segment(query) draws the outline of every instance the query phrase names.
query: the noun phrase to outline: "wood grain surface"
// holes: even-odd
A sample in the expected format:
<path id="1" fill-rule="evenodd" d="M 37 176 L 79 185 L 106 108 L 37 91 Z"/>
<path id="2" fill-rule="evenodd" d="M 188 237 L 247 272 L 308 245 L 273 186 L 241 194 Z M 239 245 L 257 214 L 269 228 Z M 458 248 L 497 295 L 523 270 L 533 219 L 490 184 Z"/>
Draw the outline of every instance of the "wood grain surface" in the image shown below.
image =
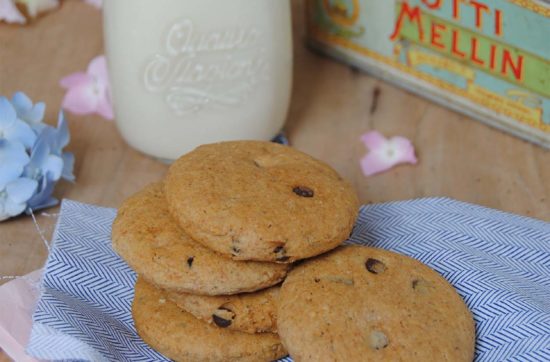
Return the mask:
<path id="1" fill-rule="evenodd" d="M 286 126 L 287 136 L 295 147 L 329 163 L 354 184 L 362 202 L 371 203 L 431 196 L 444 196 L 550 221 L 550 152 L 455 113 L 412 94 L 310 51 L 305 44 L 302 0 L 294 0 L 295 56 L 293 95 Z M 93 57 L 103 52 L 101 13 L 94 8 L 80 1 L 64 1 L 59 10 L 43 16 L 24 27 L 0 23 L 0 94 L 7 96 L 18 90 L 23 90 L 35 101 L 45 101 L 47 105 L 46 119 L 54 125 L 64 92 L 57 83 L 63 76 L 84 69 Z M 76 155 L 75 183 L 60 182 L 54 196 L 116 208 L 122 200 L 152 181 L 162 179 L 167 166 L 130 148 L 122 140 L 113 123 L 96 116 L 77 116 L 68 114 L 72 139 L 68 149 Z M 0 276 L 19 276 L 43 266 L 47 252 L 30 217 L 22 216 L 0 224 Z M 387 173 L 367 178 L 360 173 L 359 160 L 367 152 L 359 139 L 360 134 L 375 129 L 387 135 L 402 135 L 414 141 L 420 163 L 416 166 L 401 166 Z M 47 239 L 51 237 L 58 208 L 37 212 L 37 220 Z M 0 351 L 0 362 L 8 359 Z"/>

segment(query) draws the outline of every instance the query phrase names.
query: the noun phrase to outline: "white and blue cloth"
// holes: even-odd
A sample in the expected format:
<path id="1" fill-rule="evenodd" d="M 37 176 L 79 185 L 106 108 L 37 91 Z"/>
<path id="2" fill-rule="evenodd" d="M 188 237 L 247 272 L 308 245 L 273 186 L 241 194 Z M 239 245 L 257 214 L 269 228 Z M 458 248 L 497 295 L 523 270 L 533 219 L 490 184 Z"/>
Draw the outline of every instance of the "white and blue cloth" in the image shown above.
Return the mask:
<path id="1" fill-rule="evenodd" d="M 432 198 L 363 206 L 349 242 L 383 248 L 411 256 L 425 263 L 440 273 L 453 285 L 472 311 L 476 324 L 476 361 L 550 361 L 550 224 L 535 220 L 444 198 Z M 136 333 L 130 312 L 136 275 L 111 248 L 110 230 L 117 210 L 64 200 L 43 279 L 43 292 L 33 317 L 34 322 L 28 352 L 39 358 L 53 360 L 129 361 L 167 361 L 164 357 L 147 346 Z"/>

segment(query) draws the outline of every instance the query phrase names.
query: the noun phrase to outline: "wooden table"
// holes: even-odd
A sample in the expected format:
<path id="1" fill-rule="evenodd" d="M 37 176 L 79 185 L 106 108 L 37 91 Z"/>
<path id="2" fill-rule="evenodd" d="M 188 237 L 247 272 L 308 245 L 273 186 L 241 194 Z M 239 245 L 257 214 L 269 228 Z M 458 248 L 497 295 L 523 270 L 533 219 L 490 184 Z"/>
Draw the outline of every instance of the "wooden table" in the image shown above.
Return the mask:
<path id="1" fill-rule="evenodd" d="M 550 221 L 550 152 L 496 130 L 341 64 L 312 52 L 304 46 L 303 5 L 301 0 L 294 0 L 295 52 L 294 87 L 286 129 L 289 139 L 295 147 L 327 162 L 352 182 L 364 203 L 381 202 L 431 196 L 445 196 Z M 43 100 L 48 106 L 46 114 L 49 123 L 55 123 L 64 91 L 57 85 L 62 76 L 85 69 L 90 59 L 103 52 L 100 12 L 83 2 L 65 1 L 59 10 L 43 16 L 27 27 L 0 24 L 0 94 L 7 96 L 18 90 L 24 90 L 34 101 Z M 77 180 L 74 184 L 63 182 L 58 185 L 54 196 L 105 206 L 117 207 L 121 201 L 150 182 L 162 178 L 167 166 L 128 147 L 118 134 L 113 123 L 96 116 L 76 116 L 68 114 L 72 139 L 68 149 L 76 155 L 75 173 Z M 23 275 L 43 266 L 47 252 L 30 217 L 23 216 L 0 224 L 0 276 L 14 276 Z M 359 160 L 366 152 L 358 136 L 373 128 L 387 135 L 403 135 L 414 141 L 420 163 L 416 166 L 401 166 L 387 173 L 367 178 L 360 173 Z M 37 220 L 47 239 L 51 236 L 58 208 L 52 208 L 45 215 L 38 211 Z"/>

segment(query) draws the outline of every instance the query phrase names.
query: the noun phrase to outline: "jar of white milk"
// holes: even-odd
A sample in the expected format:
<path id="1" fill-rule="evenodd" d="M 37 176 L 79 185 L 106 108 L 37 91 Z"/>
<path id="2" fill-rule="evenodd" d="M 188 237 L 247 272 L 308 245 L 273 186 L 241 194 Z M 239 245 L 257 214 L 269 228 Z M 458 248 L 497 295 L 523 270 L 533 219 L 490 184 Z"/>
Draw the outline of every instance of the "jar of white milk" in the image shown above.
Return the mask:
<path id="1" fill-rule="evenodd" d="M 117 125 L 124 139 L 132 146 L 145 153 L 162 159 L 173 160 L 201 144 L 225 140 L 250 139 L 269 140 L 281 130 L 286 116 L 291 88 L 292 72 L 292 46 L 290 0 L 104 0 L 104 35 Z"/>

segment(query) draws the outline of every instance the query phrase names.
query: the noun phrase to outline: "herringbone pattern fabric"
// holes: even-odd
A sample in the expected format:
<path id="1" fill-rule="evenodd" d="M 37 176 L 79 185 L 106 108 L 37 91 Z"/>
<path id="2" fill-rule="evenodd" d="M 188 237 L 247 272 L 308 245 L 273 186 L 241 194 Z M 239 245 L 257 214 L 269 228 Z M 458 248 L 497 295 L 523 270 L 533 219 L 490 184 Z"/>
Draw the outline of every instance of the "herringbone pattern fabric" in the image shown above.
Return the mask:
<path id="1" fill-rule="evenodd" d="M 476 323 L 477 336 L 476 361 L 550 361 L 550 224 L 448 199 L 422 199 L 418 200 L 364 206 L 349 242 L 385 248 L 419 259 L 439 272 L 453 284 L 473 312 Z M 43 284 L 43 293 L 34 316 L 34 325 L 28 352 L 38 357 L 48 359 L 107 361 L 164 361 L 163 357 L 146 346 L 135 333 L 130 313 L 135 275 L 111 249 L 110 227 L 116 211 L 64 200 L 54 239 L 53 248 L 47 263 Z"/>

